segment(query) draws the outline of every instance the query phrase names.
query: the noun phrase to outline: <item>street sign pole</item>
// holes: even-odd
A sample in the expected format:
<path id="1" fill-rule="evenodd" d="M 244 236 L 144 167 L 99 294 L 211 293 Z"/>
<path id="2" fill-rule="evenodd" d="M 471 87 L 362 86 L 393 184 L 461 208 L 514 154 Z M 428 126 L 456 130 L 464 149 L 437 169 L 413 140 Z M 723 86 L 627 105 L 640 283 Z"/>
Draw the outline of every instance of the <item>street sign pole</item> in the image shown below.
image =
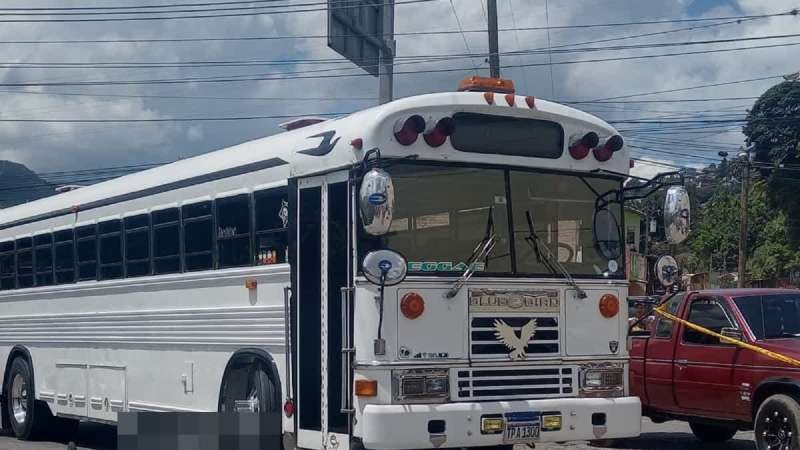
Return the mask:
<path id="1" fill-rule="evenodd" d="M 396 46 L 394 39 L 394 15 L 395 9 L 394 0 L 386 0 L 382 8 L 382 34 L 381 39 L 383 43 L 380 50 L 379 75 L 379 100 L 381 104 L 387 103 L 393 101 L 393 71 L 394 55 Z"/>
<path id="2" fill-rule="evenodd" d="M 500 78 L 500 72 L 498 28 L 498 23 L 497 0 L 487 0 L 488 29 L 490 76 L 494 78 Z"/>
<path id="3" fill-rule="evenodd" d="M 328 0 L 328 46 L 371 75 L 379 78 L 379 95 L 380 103 L 390 102 L 393 98 L 393 66 L 396 46 L 394 38 L 394 14 L 395 0 Z"/>

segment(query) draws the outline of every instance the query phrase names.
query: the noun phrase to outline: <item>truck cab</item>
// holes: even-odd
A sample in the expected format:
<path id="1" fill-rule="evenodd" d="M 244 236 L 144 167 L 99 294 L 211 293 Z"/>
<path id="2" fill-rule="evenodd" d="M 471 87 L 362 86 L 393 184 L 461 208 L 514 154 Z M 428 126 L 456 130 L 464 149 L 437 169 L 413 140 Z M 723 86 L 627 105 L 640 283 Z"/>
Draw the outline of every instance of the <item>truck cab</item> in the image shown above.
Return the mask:
<path id="1" fill-rule="evenodd" d="M 783 289 L 731 289 L 686 292 L 675 294 L 665 302 L 664 311 L 719 335 L 705 333 L 667 317 L 659 316 L 651 326 L 631 333 L 628 343 L 631 357 L 630 374 L 631 393 L 641 398 L 644 414 L 656 422 L 671 420 L 687 420 L 695 434 L 702 441 L 724 441 L 731 438 L 738 430 L 755 429 L 758 449 L 796 448 L 800 410 L 800 368 L 796 365 L 800 356 L 800 291 Z M 755 347 L 725 342 L 719 334 Z"/>

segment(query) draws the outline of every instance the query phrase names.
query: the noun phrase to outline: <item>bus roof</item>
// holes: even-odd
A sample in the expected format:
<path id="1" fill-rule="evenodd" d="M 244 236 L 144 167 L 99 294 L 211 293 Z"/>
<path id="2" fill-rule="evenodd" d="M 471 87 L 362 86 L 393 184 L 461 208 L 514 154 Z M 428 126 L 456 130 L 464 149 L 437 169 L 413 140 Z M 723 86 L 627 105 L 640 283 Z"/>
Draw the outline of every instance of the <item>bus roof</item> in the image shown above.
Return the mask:
<path id="1" fill-rule="evenodd" d="M 393 142 L 391 128 L 398 117 L 414 113 L 429 118 L 464 111 L 549 120 L 561 123 L 568 138 L 575 132 L 590 130 L 609 136 L 616 134 L 614 128 L 599 118 L 567 106 L 537 99 L 533 108 L 528 108 L 524 96 L 516 96 L 514 105 L 508 105 L 504 95 L 497 94 L 493 104 L 488 104 L 483 92 L 455 92 L 423 95 L 405 98 L 305 127 L 249 141 L 233 146 L 12 207 L 0 211 L 0 228 L 9 228 L 21 222 L 28 222 L 42 216 L 88 209 L 99 202 L 115 199 L 121 201 L 134 195 L 146 196 L 148 191 L 171 186 L 176 190 L 190 183 L 208 182 L 210 174 L 234 176 L 251 171 L 281 167 L 292 177 L 321 173 L 359 163 L 368 149 L 380 148 L 383 157 L 401 157 L 416 154 L 421 159 L 492 163 L 556 169 L 591 171 L 599 168 L 625 173 L 629 170 L 627 151 L 602 165 L 590 157 L 582 161 L 573 161 L 567 152 L 558 160 L 547 160 L 542 158 L 463 153 L 446 146 L 431 151 L 420 138 L 413 146 L 405 147 Z M 356 138 L 362 139 L 363 149 L 356 149 L 350 143 Z"/>

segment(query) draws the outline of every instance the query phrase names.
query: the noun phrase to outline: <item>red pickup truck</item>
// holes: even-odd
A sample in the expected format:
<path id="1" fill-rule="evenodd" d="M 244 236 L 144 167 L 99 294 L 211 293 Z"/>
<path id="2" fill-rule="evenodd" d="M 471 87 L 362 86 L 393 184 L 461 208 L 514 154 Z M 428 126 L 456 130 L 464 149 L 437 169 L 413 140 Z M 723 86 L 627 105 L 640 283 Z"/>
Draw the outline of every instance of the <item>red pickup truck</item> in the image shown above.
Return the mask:
<path id="1" fill-rule="evenodd" d="M 718 442 L 728 440 L 739 430 L 754 429 L 757 449 L 762 450 L 800 449 L 800 367 L 776 360 L 755 351 L 720 342 L 719 338 L 693 330 L 681 323 L 659 316 L 641 330 L 632 332 L 628 342 L 630 354 L 630 391 L 641 398 L 643 413 L 655 422 L 674 420 L 688 421 L 696 437 L 703 441 Z M 664 308 L 671 314 L 713 331 L 792 358 L 800 359 L 800 291 L 779 289 L 732 289 L 697 291 L 677 294 L 668 301 Z"/>

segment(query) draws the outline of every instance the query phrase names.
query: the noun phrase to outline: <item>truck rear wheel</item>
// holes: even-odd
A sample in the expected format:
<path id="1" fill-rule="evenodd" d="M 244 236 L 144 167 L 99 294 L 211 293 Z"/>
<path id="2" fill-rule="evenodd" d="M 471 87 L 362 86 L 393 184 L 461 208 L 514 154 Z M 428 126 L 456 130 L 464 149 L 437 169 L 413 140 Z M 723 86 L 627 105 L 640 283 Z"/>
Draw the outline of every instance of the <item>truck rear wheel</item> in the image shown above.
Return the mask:
<path id="1" fill-rule="evenodd" d="M 778 394 L 769 397 L 761 404 L 756 415 L 754 427 L 756 446 L 758 450 L 764 450 L 795 449 L 800 448 L 800 439 L 798 435 L 800 428 L 800 407 L 795 399 L 786 395 Z"/>
<path id="2" fill-rule="evenodd" d="M 736 434 L 737 430 L 736 426 L 726 425 L 716 425 L 703 423 L 691 422 L 689 424 L 693 433 L 700 441 L 704 442 L 715 443 L 724 442 L 732 438 Z"/>

